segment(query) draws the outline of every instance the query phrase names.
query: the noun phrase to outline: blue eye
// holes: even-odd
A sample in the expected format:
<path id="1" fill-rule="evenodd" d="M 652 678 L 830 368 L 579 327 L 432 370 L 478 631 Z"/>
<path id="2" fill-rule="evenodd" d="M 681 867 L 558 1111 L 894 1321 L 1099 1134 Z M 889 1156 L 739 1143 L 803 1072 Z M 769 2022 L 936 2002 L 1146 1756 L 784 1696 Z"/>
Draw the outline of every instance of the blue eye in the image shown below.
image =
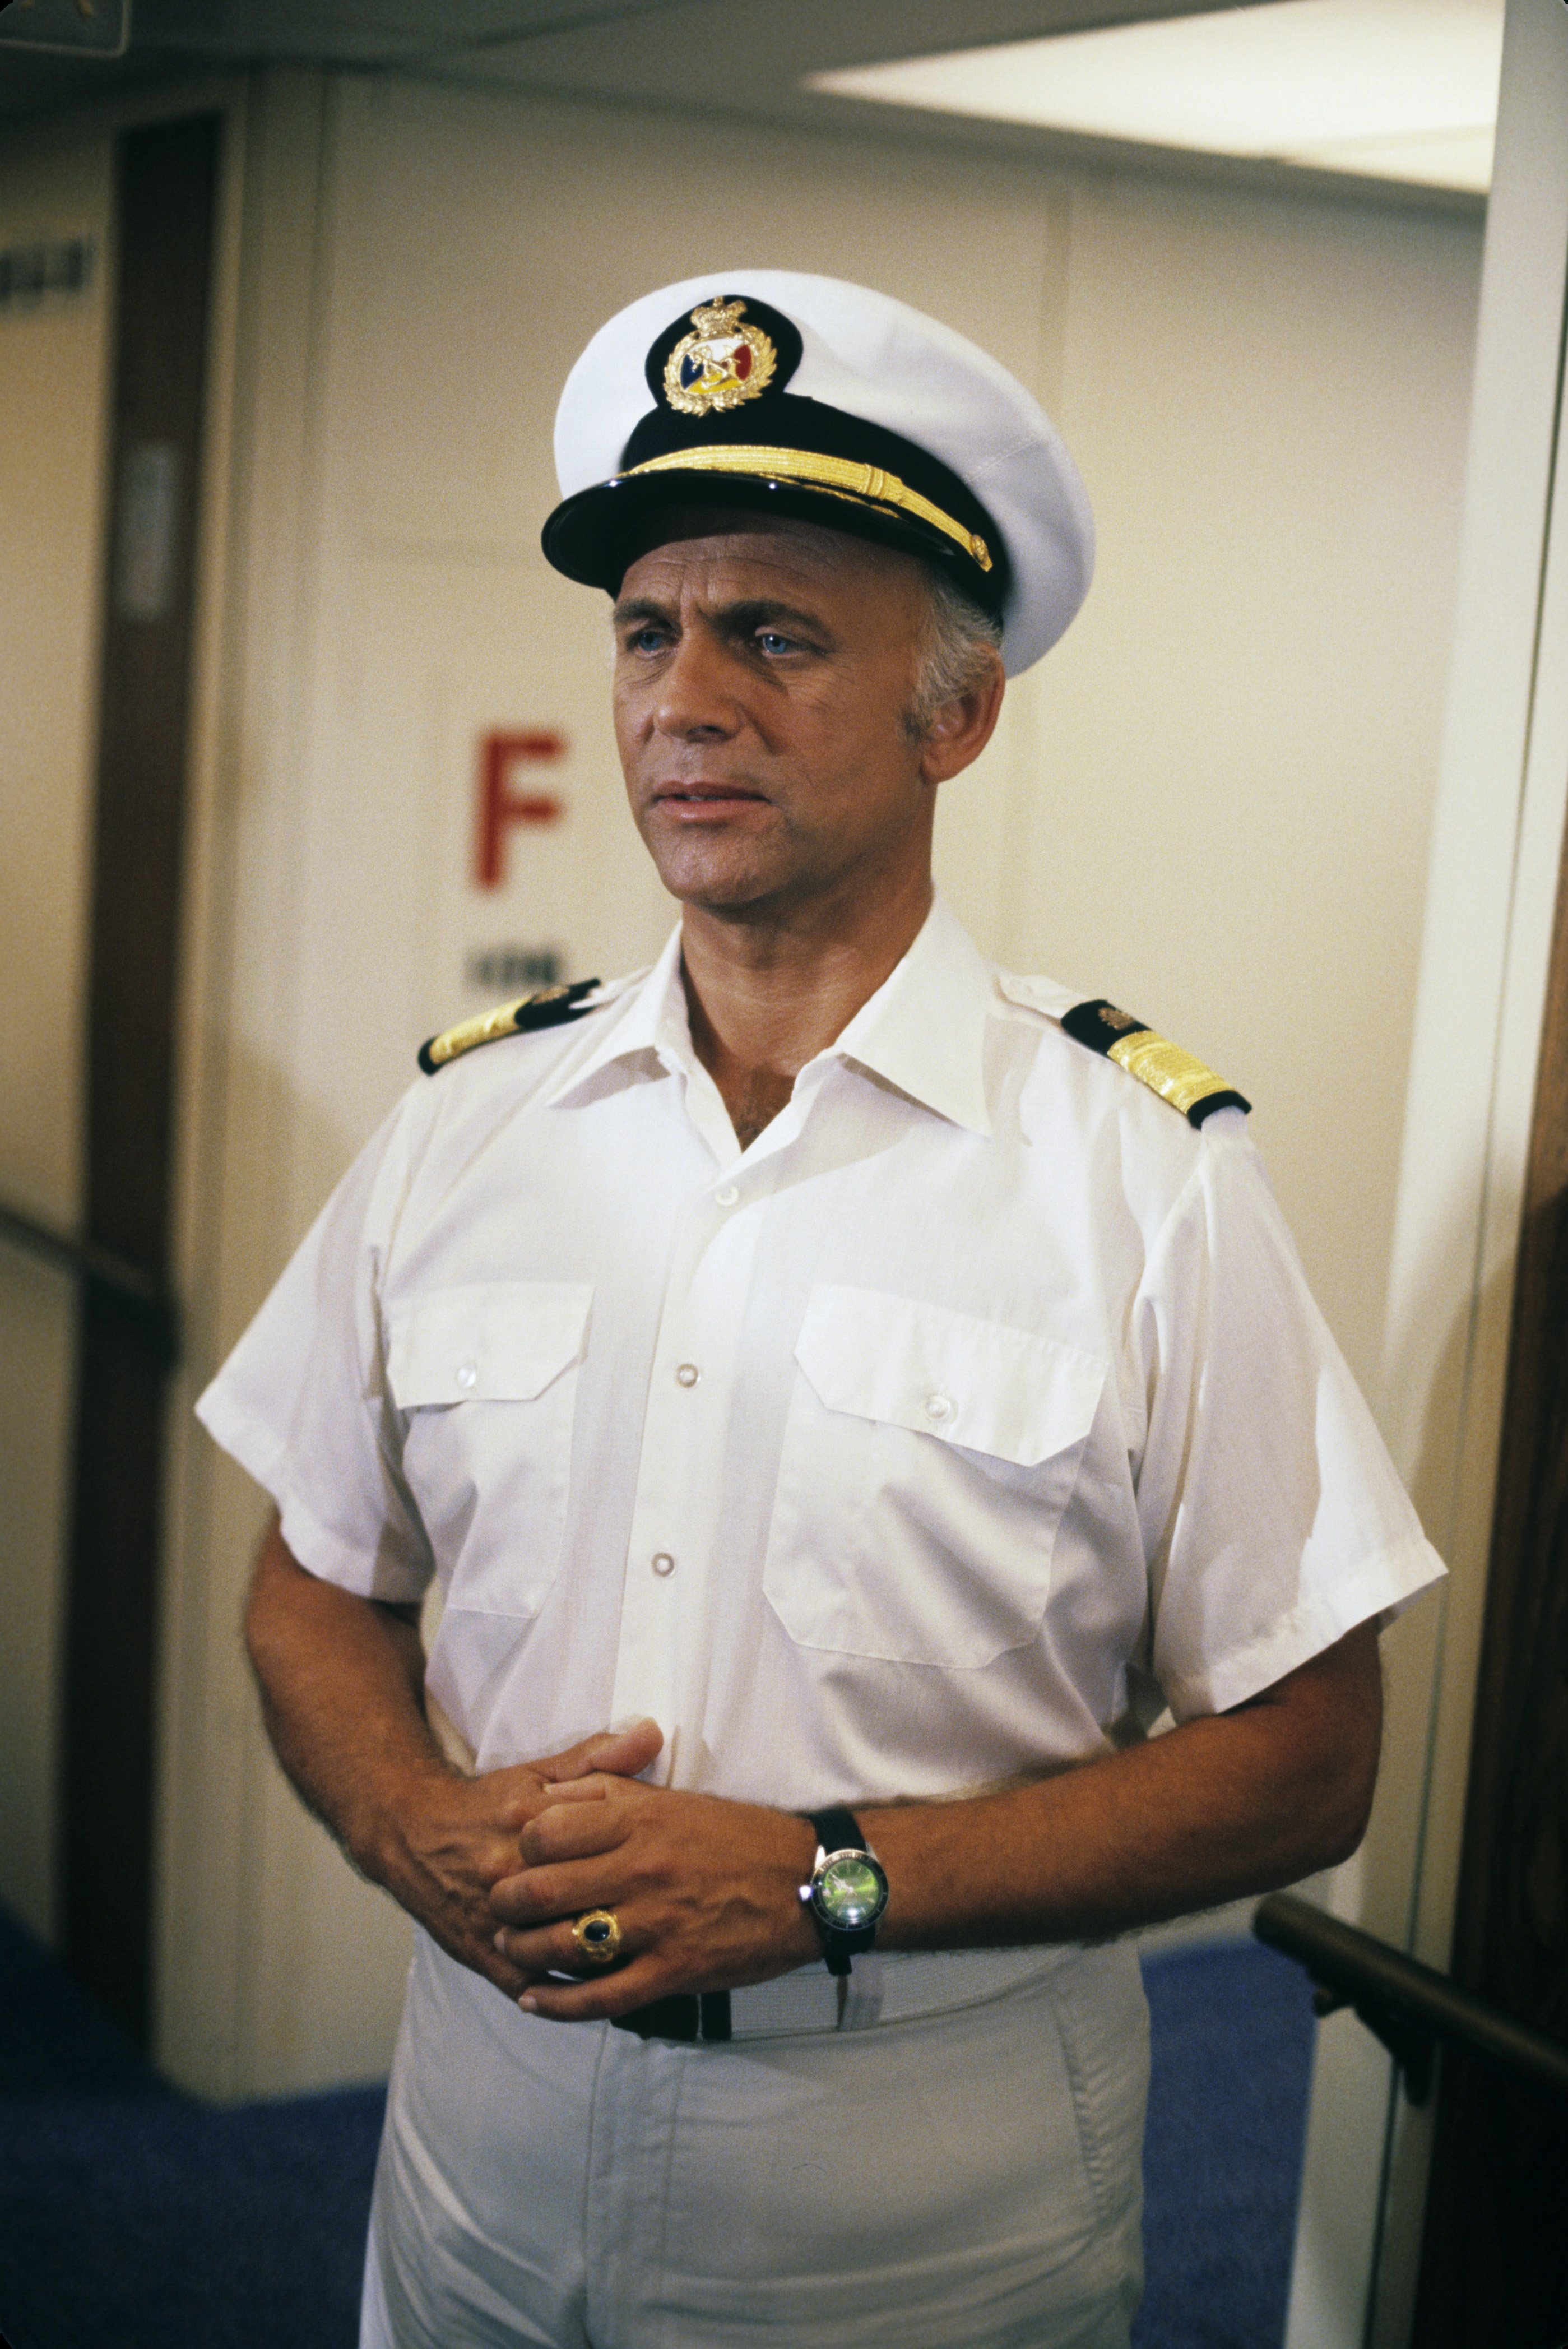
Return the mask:
<path id="1" fill-rule="evenodd" d="M 792 648 L 793 641 L 779 631 L 769 630 L 758 631 L 757 641 L 760 649 L 769 653 L 786 652 Z"/>

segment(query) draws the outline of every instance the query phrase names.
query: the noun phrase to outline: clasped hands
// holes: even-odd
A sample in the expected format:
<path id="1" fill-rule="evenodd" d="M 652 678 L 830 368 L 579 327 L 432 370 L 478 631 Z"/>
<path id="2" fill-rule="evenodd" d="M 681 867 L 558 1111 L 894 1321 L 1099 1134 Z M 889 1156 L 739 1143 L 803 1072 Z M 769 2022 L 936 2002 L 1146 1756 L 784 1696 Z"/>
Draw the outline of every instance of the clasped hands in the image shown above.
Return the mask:
<path id="1" fill-rule="evenodd" d="M 655 1723 L 598 1736 L 547 1760 L 428 1789 L 415 1833 L 404 1835 L 422 1882 L 387 1882 L 446 1949 L 533 2013 L 561 2021 L 613 2018 L 671 1993 L 727 1989 L 771 1978 L 813 1960 L 820 1945 L 796 1892 L 810 1872 L 815 1839 L 804 1820 L 762 1806 L 651 1787 L 634 1775 L 655 1759 L 664 1740 Z M 614 1969 L 589 1978 L 571 1932 L 575 1918 L 592 1909 L 614 1909 L 622 1927 L 623 1954 Z"/>

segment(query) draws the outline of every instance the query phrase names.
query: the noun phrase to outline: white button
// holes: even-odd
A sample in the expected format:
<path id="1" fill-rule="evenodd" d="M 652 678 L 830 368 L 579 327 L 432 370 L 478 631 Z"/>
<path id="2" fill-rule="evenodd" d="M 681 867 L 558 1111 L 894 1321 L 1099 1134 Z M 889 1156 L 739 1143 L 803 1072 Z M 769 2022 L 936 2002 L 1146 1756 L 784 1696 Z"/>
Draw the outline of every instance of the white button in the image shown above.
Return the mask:
<path id="1" fill-rule="evenodd" d="M 676 1561 L 672 1554 L 663 1551 L 654 1554 L 651 1563 L 654 1573 L 662 1578 L 667 1578 L 675 1569 Z"/>
<path id="2" fill-rule="evenodd" d="M 470 1360 L 458 1366 L 455 1375 L 457 1384 L 465 1391 L 472 1389 L 477 1382 L 478 1374 L 477 1364 Z"/>
<path id="3" fill-rule="evenodd" d="M 952 1399 L 944 1393 L 935 1392 L 927 1398 L 924 1406 L 927 1415 L 935 1421 L 944 1421 L 951 1415 L 954 1407 Z"/>
<path id="4" fill-rule="evenodd" d="M 678 1366 L 676 1372 L 677 1382 L 684 1388 L 692 1388 L 697 1383 L 700 1374 L 698 1368 L 694 1364 L 687 1362 Z"/>
<path id="5" fill-rule="evenodd" d="M 738 1187 L 732 1183 L 726 1183 L 717 1188 L 713 1195 L 717 1204 L 725 1206 L 732 1206 L 738 1201 L 739 1195 Z"/>

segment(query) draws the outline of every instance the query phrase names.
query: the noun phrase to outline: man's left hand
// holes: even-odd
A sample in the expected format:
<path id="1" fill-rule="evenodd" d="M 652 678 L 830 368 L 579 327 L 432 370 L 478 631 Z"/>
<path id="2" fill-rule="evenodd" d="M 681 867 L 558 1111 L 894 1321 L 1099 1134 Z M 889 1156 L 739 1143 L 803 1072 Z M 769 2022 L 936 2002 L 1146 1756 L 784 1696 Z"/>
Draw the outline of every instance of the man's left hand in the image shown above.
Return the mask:
<path id="1" fill-rule="evenodd" d="M 780 1975 L 820 1955 L 820 1943 L 798 1894 L 811 1870 L 816 1839 L 806 1821 L 760 1806 L 655 1788 L 627 1778 L 596 1775 L 560 1786 L 520 1836 L 522 1869 L 495 1884 L 490 1900 L 502 1929 L 496 1936 L 497 1951 L 531 1979 L 521 2002 L 530 2011 L 558 2020 L 611 2019 L 672 1993 L 727 1989 Z M 574 1919 L 592 1909 L 612 1909 L 622 1927 L 624 1954 L 613 1971 L 568 1984 L 552 1977 L 587 1971 L 571 1931 Z"/>
<path id="2" fill-rule="evenodd" d="M 1381 1686 L 1376 1627 L 1368 1621 L 1233 1710 L 1191 1719 L 1163 1735 L 998 1793 L 948 1803 L 855 1806 L 855 1816 L 887 1872 L 892 1892 L 879 1939 L 886 1948 L 938 1950 L 1094 1939 L 1293 1882 L 1349 1857 L 1365 1831 L 1380 1748 Z M 814 1832 L 804 1819 L 755 1806 L 659 1789 L 602 1772 L 551 1789 L 520 1837 L 523 1870 L 496 1883 L 491 1910 L 505 1925 L 497 1950 L 531 1978 L 522 2002 L 557 2019 L 614 2018 L 667 1994 L 741 1987 L 820 1958 L 815 1926 L 797 1897 L 815 1857 Z M 614 1909 L 624 1932 L 624 1961 L 595 1980 L 564 1985 L 546 1974 L 588 1972 L 570 1929 L 586 1909 Z"/>

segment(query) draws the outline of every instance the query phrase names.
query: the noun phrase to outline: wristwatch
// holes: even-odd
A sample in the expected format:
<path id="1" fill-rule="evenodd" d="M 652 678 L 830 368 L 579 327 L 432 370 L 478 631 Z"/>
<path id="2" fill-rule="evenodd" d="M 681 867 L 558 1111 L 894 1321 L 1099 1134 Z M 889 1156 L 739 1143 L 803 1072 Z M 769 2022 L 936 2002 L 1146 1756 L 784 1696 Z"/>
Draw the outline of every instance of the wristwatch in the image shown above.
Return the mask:
<path id="1" fill-rule="evenodd" d="M 847 1808 L 834 1807 L 807 1816 L 819 1841 L 810 1881 L 799 1887 L 799 1899 L 810 1909 L 823 1942 L 828 1971 L 836 1976 L 849 1976 L 852 1954 L 872 1949 L 889 1896 L 888 1876 L 868 1847 L 857 1821 Z"/>

